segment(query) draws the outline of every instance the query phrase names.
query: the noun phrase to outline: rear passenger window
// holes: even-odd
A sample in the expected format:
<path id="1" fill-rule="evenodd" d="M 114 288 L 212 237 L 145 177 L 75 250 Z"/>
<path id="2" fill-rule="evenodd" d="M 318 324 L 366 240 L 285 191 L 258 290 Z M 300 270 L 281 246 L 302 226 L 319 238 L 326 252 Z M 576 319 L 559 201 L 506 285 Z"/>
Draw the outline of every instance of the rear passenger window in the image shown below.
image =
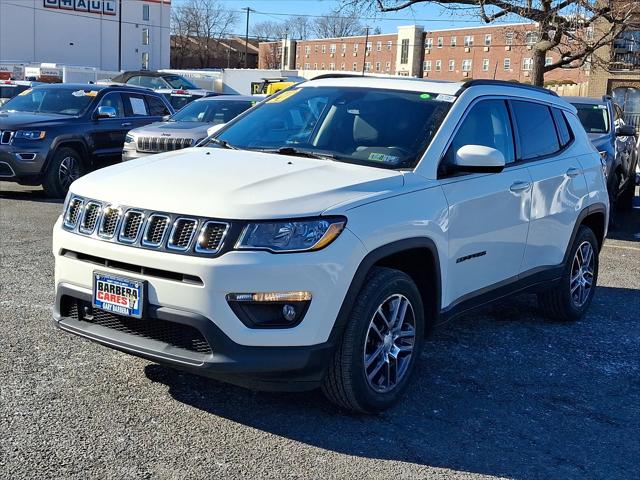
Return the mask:
<path id="1" fill-rule="evenodd" d="M 543 156 L 550 155 L 559 151 L 560 147 L 551 111 L 547 106 L 531 102 L 519 101 L 512 101 L 514 115 L 517 125 L 521 160 L 528 160 Z"/>
<path id="2" fill-rule="evenodd" d="M 514 162 L 514 145 L 511 126 L 505 100 L 484 100 L 475 104 L 464 119 L 451 144 L 445 156 L 444 169 L 440 174 L 446 174 L 447 166 L 453 164 L 456 152 L 462 147 L 468 145 L 478 145 L 490 147 L 498 150 L 503 153 L 506 164 Z"/>
<path id="3" fill-rule="evenodd" d="M 125 94 L 125 108 L 127 116 L 147 116 L 149 115 L 147 107 L 143 95 L 135 94 Z"/>
<path id="4" fill-rule="evenodd" d="M 561 148 L 563 148 L 569 144 L 573 138 L 572 132 L 564 114 L 561 110 L 554 108 L 552 110 L 556 125 Z"/>
<path id="5" fill-rule="evenodd" d="M 151 116 L 160 116 L 169 115 L 170 112 L 163 102 L 159 98 L 151 96 L 146 96 L 147 103 L 149 108 L 149 112 Z"/>

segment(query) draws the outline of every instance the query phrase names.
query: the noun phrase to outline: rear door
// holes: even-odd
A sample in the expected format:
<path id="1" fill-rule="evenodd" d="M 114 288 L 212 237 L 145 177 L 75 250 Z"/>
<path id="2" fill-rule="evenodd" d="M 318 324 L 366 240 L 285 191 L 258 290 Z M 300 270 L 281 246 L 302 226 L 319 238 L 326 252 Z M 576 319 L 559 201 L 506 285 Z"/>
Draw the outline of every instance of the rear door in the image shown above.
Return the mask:
<path id="1" fill-rule="evenodd" d="M 515 164 L 515 149 L 513 132 L 506 99 L 481 99 L 471 106 L 454 136 L 440 165 L 441 184 L 449 206 L 448 226 L 449 246 L 448 272 L 443 293 L 445 305 L 451 306 L 478 294 L 490 287 L 516 280 L 519 273 L 527 238 L 531 197 L 531 181 L 527 166 Z M 495 148 L 503 153 L 507 166 L 501 173 L 457 173 L 448 166 L 452 164 L 456 150 L 466 145 L 481 145 Z"/>
<path id="2" fill-rule="evenodd" d="M 527 101 L 515 100 L 510 102 L 515 122 L 516 132 L 518 162 L 527 166 L 532 180 L 531 220 L 526 248 L 521 270 L 521 274 L 527 274 L 538 268 L 559 266 L 562 262 L 579 212 L 582 208 L 587 194 L 587 187 L 578 154 L 571 147 L 575 138 L 562 110 L 545 104 Z"/>
<path id="3" fill-rule="evenodd" d="M 129 130 L 143 126 L 156 121 L 161 121 L 165 111 L 168 111 L 164 105 L 162 110 L 158 109 L 156 104 L 148 101 L 151 96 L 140 93 L 132 93 L 128 92 L 123 94 L 124 98 L 124 103 L 126 115 L 126 125 Z"/>

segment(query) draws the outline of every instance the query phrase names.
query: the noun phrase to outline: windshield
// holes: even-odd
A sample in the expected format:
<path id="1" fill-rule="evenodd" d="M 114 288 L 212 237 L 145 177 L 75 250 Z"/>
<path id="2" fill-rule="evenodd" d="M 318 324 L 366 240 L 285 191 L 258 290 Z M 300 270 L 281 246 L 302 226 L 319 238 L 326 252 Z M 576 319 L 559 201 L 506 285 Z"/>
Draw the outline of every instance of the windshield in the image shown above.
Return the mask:
<path id="1" fill-rule="evenodd" d="M 587 133 L 607 133 L 609 130 L 609 113 L 606 105 L 598 104 L 580 104 L 573 104 L 577 109 L 577 115 Z"/>
<path id="2" fill-rule="evenodd" d="M 169 76 L 164 76 L 163 78 L 172 88 L 179 89 L 198 89 L 198 87 L 193 84 L 183 77 L 176 75 Z"/>
<path id="3" fill-rule="evenodd" d="M 190 103 L 181 110 L 172 116 L 171 121 L 190 122 L 204 122 L 214 124 L 220 124 L 228 122 L 255 104 L 256 103 L 251 101 L 227 100 L 201 100 Z"/>
<path id="4" fill-rule="evenodd" d="M 5 112 L 47 113 L 67 115 L 73 116 L 81 114 L 98 94 L 98 90 L 86 90 L 74 88 L 37 88 L 23 91 L 3 105 L 0 111 Z"/>
<path id="5" fill-rule="evenodd" d="M 0 86 L 0 103 L 3 99 L 5 101 L 13 97 L 28 88 L 27 86 L 19 85 L 13 85 L 11 86 Z"/>
<path id="6" fill-rule="evenodd" d="M 447 101 L 436 100 L 445 97 L 428 93 L 366 88 L 322 87 L 306 87 L 287 90 L 267 100 L 223 130 L 216 138 L 236 148 L 243 149 L 324 155 L 336 160 L 387 168 L 414 168 L 449 110 L 453 97 L 446 96 Z"/>

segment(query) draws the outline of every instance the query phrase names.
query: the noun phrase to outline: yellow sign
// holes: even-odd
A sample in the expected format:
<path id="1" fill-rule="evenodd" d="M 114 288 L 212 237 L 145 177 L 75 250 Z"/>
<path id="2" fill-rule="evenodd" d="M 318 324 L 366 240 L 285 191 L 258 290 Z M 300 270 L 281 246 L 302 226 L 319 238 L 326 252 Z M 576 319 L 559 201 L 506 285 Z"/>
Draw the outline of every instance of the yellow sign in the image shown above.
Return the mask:
<path id="1" fill-rule="evenodd" d="M 291 97 L 296 94 L 301 90 L 299 89 L 295 89 L 293 90 L 283 91 L 283 92 L 276 96 L 266 101 L 268 102 L 265 103 L 279 103 Z"/>

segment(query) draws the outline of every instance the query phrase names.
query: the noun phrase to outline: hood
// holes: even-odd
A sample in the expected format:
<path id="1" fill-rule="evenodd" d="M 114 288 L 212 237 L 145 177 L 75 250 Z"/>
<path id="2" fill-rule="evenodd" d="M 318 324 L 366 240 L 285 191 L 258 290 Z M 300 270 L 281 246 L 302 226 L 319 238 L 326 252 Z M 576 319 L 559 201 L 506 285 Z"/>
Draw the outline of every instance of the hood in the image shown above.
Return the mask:
<path id="1" fill-rule="evenodd" d="M 98 170 L 75 181 L 70 190 L 79 195 L 117 204 L 174 213 L 228 219 L 267 219 L 318 215 L 331 206 L 372 197 L 403 187 L 403 175 L 397 171 L 336 162 L 256 152 L 207 148 L 190 148 L 183 150 L 145 157 Z"/>
<path id="2" fill-rule="evenodd" d="M 15 130 L 23 128 L 29 128 L 38 126 L 43 127 L 50 126 L 54 124 L 76 118 L 72 116 L 67 115 L 31 113 L 14 112 L 12 113 L 0 112 L 0 130 Z"/>
<path id="3" fill-rule="evenodd" d="M 177 137 L 185 137 L 185 135 L 195 138 L 200 138 L 207 135 L 207 129 L 212 125 L 205 122 L 157 122 L 133 130 L 129 133 L 140 136 L 154 136 Z"/>

